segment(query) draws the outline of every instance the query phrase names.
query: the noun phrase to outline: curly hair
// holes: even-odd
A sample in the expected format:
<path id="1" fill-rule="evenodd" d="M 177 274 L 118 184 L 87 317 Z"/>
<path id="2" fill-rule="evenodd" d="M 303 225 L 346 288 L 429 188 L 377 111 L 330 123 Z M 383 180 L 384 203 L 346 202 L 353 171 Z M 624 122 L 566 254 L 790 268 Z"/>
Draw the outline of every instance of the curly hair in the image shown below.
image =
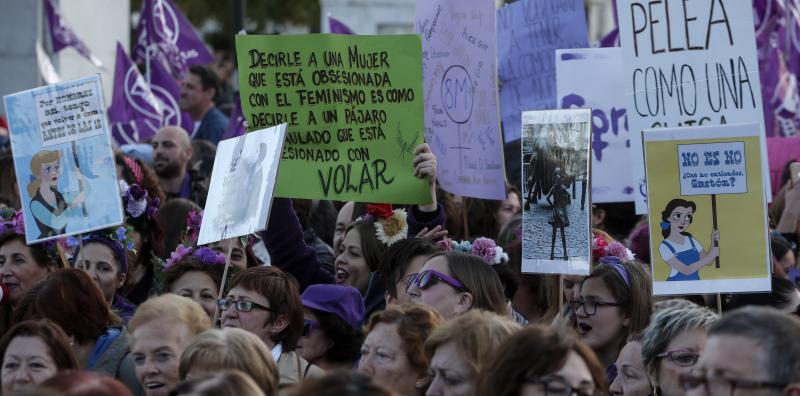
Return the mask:
<path id="1" fill-rule="evenodd" d="M 414 369 L 423 374 L 427 372 L 430 362 L 425 353 L 425 342 L 431 334 L 443 321 L 441 315 L 430 307 L 418 304 L 405 304 L 398 306 L 390 307 L 371 316 L 367 327 L 369 333 L 379 324 L 396 325 L 398 335 L 403 341 L 403 345 L 409 362 Z"/>

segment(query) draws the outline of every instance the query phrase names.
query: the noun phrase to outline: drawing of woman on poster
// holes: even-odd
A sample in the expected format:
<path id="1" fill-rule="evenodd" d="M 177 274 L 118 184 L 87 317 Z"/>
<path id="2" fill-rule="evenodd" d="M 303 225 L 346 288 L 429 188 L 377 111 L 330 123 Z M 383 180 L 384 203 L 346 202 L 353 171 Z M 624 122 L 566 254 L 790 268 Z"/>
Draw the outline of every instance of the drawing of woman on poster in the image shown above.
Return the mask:
<path id="1" fill-rule="evenodd" d="M 565 235 L 565 229 L 570 224 L 567 210 L 567 206 L 571 203 L 571 198 L 565 184 L 566 180 L 562 177 L 560 168 L 555 168 L 554 175 L 554 183 L 549 192 L 546 198 L 548 204 L 552 206 L 552 212 L 550 220 L 548 222 L 552 227 L 552 236 L 550 260 L 553 260 L 555 255 L 555 246 L 557 235 L 557 230 L 560 230 L 564 255 L 564 260 L 568 260 L 567 243 Z"/>
<path id="2" fill-rule="evenodd" d="M 667 205 L 661 215 L 662 220 L 660 224 L 664 240 L 659 247 L 661 258 L 672 268 L 667 281 L 677 281 L 700 280 L 699 273 L 700 269 L 713 262 L 715 258 L 719 256 L 719 247 L 715 246 L 719 240 L 719 233 L 717 229 L 712 230 L 710 246 L 714 247 L 709 251 L 704 250 L 703 246 L 686 230 L 692 222 L 696 206 L 694 202 L 681 199 L 672 199 Z"/>
<path id="3" fill-rule="evenodd" d="M 60 235 L 65 233 L 71 210 L 85 201 L 88 191 L 88 185 L 80 171 L 76 169 L 76 177 L 81 181 L 81 185 L 87 188 L 77 193 L 63 193 L 58 190 L 58 181 L 61 174 L 61 152 L 57 150 L 41 150 L 32 157 L 30 164 L 32 179 L 27 185 L 27 192 L 31 198 L 30 209 L 40 232 L 39 239 Z"/>

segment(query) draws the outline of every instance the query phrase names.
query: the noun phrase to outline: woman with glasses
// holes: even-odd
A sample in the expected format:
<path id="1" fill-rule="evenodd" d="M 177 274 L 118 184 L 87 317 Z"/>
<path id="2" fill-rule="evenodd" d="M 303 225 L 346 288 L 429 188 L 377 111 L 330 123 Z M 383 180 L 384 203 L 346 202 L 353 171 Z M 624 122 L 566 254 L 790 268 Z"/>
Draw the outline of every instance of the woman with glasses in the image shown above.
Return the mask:
<path id="1" fill-rule="evenodd" d="M 610 385 L 609 394 L 613 396 L 650 396 L 653 389 L 642 359 L 641 333 L 633 335 L 629 338 L 628 342 L 622 349 L 615 364 L 616 377 Z"/>
<path id="2" fill-rule="evenodd" d="M 604 371 L 597 358 L 590 348 L 578 339 L 570 329 L 545 327 L 540 325 L 533 325 L 519 331 L 510 337 L 501 345 L 483 371 L 478 382 L 476 395 L 513 396 L 592 396 L 605 394 L 606 386 Z"/>
<path id="3" fill-rule="evenodd" d="M 413 303 L 420 303 L 431 307 L 438 311 L 446 320 L 473 308 L 486 310 L 502 316 L 510 316 L 509 308 L 505 300 L 502 284 L 496 272 L 492 269 L 491 265 L 479 257 L 473 255 L 451 251 L 434 254 L 426 261 L 419 273 L 409 278 L 407 285 L 407 291 Z"/>
<path id="4" fill-rule="evenodd" d="M 578 299 L 571 302 L 572 309 L 576 317 L 577 331 L 582 341 L 592 348 L 608 372 L 607 381 L 612 382 L 615 376 L 612 365 L 617 359 L 620 351 L 630 335 L 641 331 L 646 327 L 651 315 L 653 302 L 649 276 L 639 264 L 628 262 L 621 262 L 617 257 L 607 257 L 606 261 L 595 267 L 590 274 L 581 284 Z"/>
<path id="5" fill-rule="evenodd" d="M 300 357 L 295 351 L 304 326 L 303 311 L 298 284 L 294 277 L 274 267 L 250 267 L 241 271 L 232 278 L 230 288 L 226 296 L 217 303 L 221 313 L 221 323 L 224 328 L 240 328 L 258 336 L 271 351 L 272 357 L 277 362 L 281 386 L 292 385 L 310 376 L 320 376 L 324 373 L 320 368 L 309 363 Z"/>
<path id="6" fill-rule="evenodd" d="M 179 381 L 179 364 L 181 355 L 191 341 L 199 334 L 211 328 L 211 321 L 202 307 L 193 300 L 173 294 L 165 294 L 148 300 L 139 307 L 129 324 L 128 331 L 131 336 L 131 349 L 137 378 L 147 396 L 167 395 Z"/>
<path id="7" fill-rule="evenodd" d="M 718 315 L 705 307 L 701 307 L 687 301 L 680 304 L 674 304 L 655 313 L 649 325 L 644 332 L 642 340 L 642 356 L 645 366 L 655 388 L 654 393 L 666 396 L 683 395 L 684 391 L 679 382 L 680 376 L 691 372 L 703 352 L 708 328 L 718 320 Z"/>
<path id="8" fill-rule="evenodd" d="M 364 305 L 360 294 L 357 289 L 348 286 L 330 285 L 311 285 L 303 293 L 301 297 L 303 305 L 304 319 L 303 331 L 298 343 L 296 351 L 303 359 L 327 371 L 339 368 L 344 369 L 352 369 L 358 357 L 364 337 L 360 329 L 364 314 Z"/>
<path id="9" fill-rule="evenodd" d="M 430 362 L 424 352 L 425 341 L 437 326 L 441 325 L 442 319 L 437 312 L 426 306 L 415 304 L 406 304 L 398 306 L 393 306 L 370 317 L 367 336 L 361 348 L 361 356 L 359 361 L 358 370 L 374 378 L 378 383 L 403 396 L 419 396 L 424 394 L 429 382 L 428 371 Z"/>

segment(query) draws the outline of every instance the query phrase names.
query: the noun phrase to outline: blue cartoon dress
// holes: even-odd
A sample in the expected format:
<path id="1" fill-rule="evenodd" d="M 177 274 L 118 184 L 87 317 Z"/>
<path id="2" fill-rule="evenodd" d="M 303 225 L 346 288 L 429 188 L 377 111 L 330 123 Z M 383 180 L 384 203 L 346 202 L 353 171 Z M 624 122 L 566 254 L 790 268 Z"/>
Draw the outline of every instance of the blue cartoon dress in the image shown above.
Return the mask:
<path id="1" fill-rule="evenodd" d="M 52 237 L 66 233 L 67 224 L 71 216 L 75 216 L 74 211 L 70 206 L 77 196 L 77 192 L 63 194 L 57 190 L 53 190 L 57 201 L 55 207 L 47 203 L 38 191 L 30 202 L 30 208 L 37 226 L 40 231 L 39 239 Z M 88 195 L 92 190 L 87 182 L 84 188 L 84 193 Z"/>
<path id="2" fill-rule="evenodd" d="M 687 236 L 682 244 L 677 244 L 666 239 L 660 244 L 659 249 L 660 254 L 663 260 L 667 261 L 672 258 L 676 258 L 683 264 L 688 266 L 693 264 L 700 260 L 703 247 L 698 241 L 694 240 L 691 236 Z M 687 275 L 680 272 L 671 267 L 671 271 L 667 281 L 677 281 L 700 280 L 699 274 L 699 270 Z"/>

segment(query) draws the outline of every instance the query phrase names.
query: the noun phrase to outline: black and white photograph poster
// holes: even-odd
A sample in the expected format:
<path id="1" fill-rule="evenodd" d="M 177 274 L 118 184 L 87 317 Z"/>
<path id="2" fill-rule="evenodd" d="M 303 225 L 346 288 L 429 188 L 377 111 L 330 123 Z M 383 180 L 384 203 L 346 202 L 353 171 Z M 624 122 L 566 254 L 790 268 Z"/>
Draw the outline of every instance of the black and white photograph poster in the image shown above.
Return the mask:
<path id="1" fill-rule="evenodd" d="M 591 110 L 587 109 L 528 111 L 522 113 L 523 256 L 522 272 L 581 275 L 589 275 L 591 255 L 591 232 L 590 228 L 591 204 L 590 155 Z"/>

